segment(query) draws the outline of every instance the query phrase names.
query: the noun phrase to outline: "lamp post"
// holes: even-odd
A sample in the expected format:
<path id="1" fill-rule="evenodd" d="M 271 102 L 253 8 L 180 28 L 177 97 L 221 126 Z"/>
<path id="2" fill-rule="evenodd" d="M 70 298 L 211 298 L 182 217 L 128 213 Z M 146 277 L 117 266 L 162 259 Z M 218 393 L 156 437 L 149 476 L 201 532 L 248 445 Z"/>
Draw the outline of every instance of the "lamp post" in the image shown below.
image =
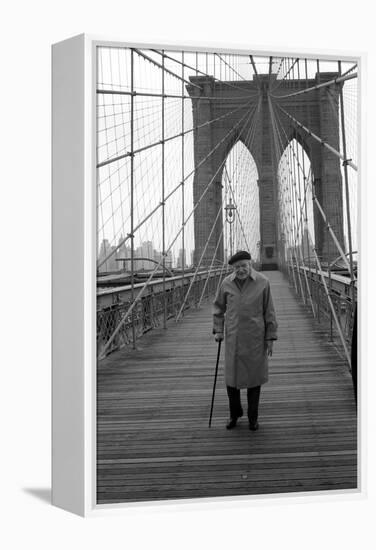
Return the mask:
<path id="1" fill-rule="evenodd" d="M 225 218 L 227 223 L 229 223 L 230 229 L 230 258 L 233 254 L 232 231 L 232 224 L 234 223 L 235 219 L 234 211 L 236 210 L 236 206 L 232 203 L 232 199 L 230 198 L 228 203 L 225 208 Z"/>
<path id="2" fill-rule="evenodd" d="M 257 262 L 260 266 L 261 264 L 261 240 L 259 240 L 258 242 L 257 240 L 256 246 L 258 250 L 257 255 Z"/>

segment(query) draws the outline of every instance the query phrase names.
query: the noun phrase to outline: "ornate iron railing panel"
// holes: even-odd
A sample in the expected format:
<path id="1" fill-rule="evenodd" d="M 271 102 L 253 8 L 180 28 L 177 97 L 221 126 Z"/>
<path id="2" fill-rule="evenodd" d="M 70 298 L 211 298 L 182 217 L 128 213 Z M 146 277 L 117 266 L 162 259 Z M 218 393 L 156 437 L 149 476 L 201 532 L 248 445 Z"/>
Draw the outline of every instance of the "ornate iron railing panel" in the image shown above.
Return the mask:
<path id="1" fill-rule="evenodd" d="M 208 300 L 214 296 L 221 281 L 228 272 L 220 269 L 210 271 L 202 271 L 195 275 L 193 273 L 171 278 L 166 280 L 166 292 L 163 293 L 161 280 L 152 281 L 147 286 L 143 295 L 137 302 L 132 312 L 126 315 L 132 304 L 130 297 L 131 290 L 129 285 L 123 287 L 107 290 L 99 290 L 97 294 L 97 352 L 99 357 L 117 326 L 121 323 L 121 328 L 114 339 L 106 350 L 106 355 L 125 346 L 133 345 L 133 325 L 135 333 L 136 341 L 147 332 L 162 325 L 165 305 L 168 319 L 175 319 L 184 303 L 184 311 L 198 306 L 201 300 Z M 187 297 L 187 294 L 193 278 L 193 283 Z M 134 286 L 141 287 L 144 285 L 140 284 Z"/>
<path id="2" fill-rule="evenodd" d="M 349 352 L 351 351 L 351 345 L 354 327 L 354 313 L 357 300 L 357 283 L 352 284 L 350 278 L 345 276 L 336 274 L 329 271 L 320 271 L 313 268 L 305 268 L 290 264 L 288 269 L 285 272 L 300 298 L 309 308 L 313 304 L 313 312 L 317 321 L 323 328 L 327 334 L 329 340 L 336 343 L 340 336 L 340 330 Z M 339 327 L 337 326 L 334 315 L 337 317 Z"/>

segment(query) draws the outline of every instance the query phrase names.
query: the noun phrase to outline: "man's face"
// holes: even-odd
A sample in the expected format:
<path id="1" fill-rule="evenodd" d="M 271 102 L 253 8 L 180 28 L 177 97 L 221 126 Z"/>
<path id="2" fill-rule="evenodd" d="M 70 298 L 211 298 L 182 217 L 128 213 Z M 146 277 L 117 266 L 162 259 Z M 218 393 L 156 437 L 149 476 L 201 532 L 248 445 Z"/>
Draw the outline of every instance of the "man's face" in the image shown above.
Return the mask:
<path id="1" fill-rule="evenodd" d="M 234 261 L 233 267 L 236 274 L 236 277 L 240 279 L 244 279 L 248 277 L 250 273 L 251 269 L 251 264 L 250 260 L 239 260 L 235 262 Z"/>

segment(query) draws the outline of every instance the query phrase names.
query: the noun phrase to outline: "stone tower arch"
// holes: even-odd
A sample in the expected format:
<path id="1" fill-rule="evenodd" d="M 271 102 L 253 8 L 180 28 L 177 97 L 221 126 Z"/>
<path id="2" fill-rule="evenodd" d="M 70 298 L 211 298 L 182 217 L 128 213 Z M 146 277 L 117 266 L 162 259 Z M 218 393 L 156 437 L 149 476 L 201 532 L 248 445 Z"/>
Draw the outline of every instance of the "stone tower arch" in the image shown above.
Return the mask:
<path id="1" fill-rule="evenodd" d="M 187 89 L 192 101 L 194 136 L 194 156 L 196 169 L 193 186 L 194 205 L 200 202 L 195 211 L 194 231 L 195 235 L 195 264 L 199 260 L 207 243 L 203 264 L 210 262 L 222 230 L 223 220 L 221 215 L 209 240 L 209 235 L 222 202 L 222 174 L 225 161 L 231 149 L 237 141 L 242 141 L 254 159 L 258 170 L 260 216 L 261 262 L 263 269 L 278 269 L 278 221 L 277 178 L 278 165 L 271 118 L 270 101 L 279 106 L 334 148 L 339 151 L 339 125 L 338 108 L 340 83 L 291 97 L 279 97 L 306 89 L 334 78 L 337 73 L 318 73 L 314 79 L 299 79 L 276 82 L 276 75 L 255 75 L 252 81 L 237 81 L 235 88 L 232 82 L 221 82 L 209 76 L 199 76 L 189 77 L 194 86 L 187 85 Z M 292 138 L 297 136 L 309 158 L 313 172 L 315 193 L 339 242 L 343 246 L 342 178 L 339 159 L 304 131 L 297 131 L 289 118 L 276 106 L 274 111 L 283 130 L 280 134 L 283 151 Z M 315 238 L 318 255 L 325 261 L 333 260 L 338 254 L 319 212 L 314 207 Z M 223 261 L 223 245 L 217 251 L 217 259 Z"/>

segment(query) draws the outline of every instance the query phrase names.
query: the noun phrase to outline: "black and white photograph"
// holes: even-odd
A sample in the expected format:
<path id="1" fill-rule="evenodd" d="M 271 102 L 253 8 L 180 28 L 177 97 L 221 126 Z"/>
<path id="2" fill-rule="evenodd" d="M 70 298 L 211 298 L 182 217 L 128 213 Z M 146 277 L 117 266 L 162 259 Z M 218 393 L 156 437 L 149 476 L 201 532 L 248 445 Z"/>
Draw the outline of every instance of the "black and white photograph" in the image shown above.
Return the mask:
<path id="1" fill-rule="evenodd" d="M 354 492 L 359 491 L 357 353 L 357 308 L 359 265 L 359 69 L 357 56 L 263 54 L 225 49 L 123 45 L 96 43 L 95 54 L 96 242 L 96 501 L 97 505 L 306 493 Z"/>
<path id="2" fill-rule="evenodd" d="M 11 550 L 115 550 L 229 550 L 254 548 L 258 550 L 373 550 L 376 507 L 376 415 L 373 331 L 376 302 L 372 276 L 376 272 L 374 194 L 376 47 L 372 3 L 362 0 L 317 0 L 313 3 L 193 0 L 189 2 L 101 0 L 14 1 L 3 5 L 0 38 L 2 45 L 1 128 L 2 174 L 2 374 L 2 547 Z"/>

